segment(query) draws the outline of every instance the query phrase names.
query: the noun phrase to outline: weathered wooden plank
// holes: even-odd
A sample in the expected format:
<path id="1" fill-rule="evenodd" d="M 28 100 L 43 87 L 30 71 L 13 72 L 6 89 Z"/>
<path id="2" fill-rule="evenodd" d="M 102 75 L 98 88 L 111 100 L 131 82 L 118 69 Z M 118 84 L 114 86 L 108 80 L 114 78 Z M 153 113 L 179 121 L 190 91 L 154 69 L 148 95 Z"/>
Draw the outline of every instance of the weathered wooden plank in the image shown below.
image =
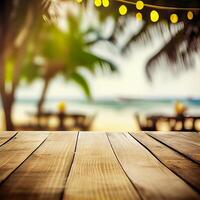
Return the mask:
<path id="1" fill-rule="evenodd" d="M 1 146 L 7 142 L 14 137 L 17 133 L 18 132 L 10 131 L 3 131 L 1 132 L 0 133 L 0 146 Z"/>
<path id="2" fill-rule="evenodd" d="M 197 132 L 174 132 L 176 131 L 168 132 L 159 131 L 155 132 L 148 132 L 151 133 L 155 133 L 161 135 L 161 134 L 164 135 L 170 135 L 174 137 L 182 138 L 186 139 L 191 142 L 192 142 L 198 146 L 200 146 L 200 134 Z"/>
<path id="3" fill-rule="evenodd" d="M 142 132 L 139 132 L 135 133 L 131 133 L 131 135 L 141 143 L 148 149 L 152 152 L 152 154 L 158 158 L 162 163 L 179 176 L 183 179 L 195 189 L 200 193 L 200 166 L 192 161 L 188 159 L 172 149 L 163 144 L 146 134 Z"/>
<path id="4" fill-rule="evenodd" d="M 48 135 L 48 133 L 44 133 L 38 132 L 37 134 L 33 132 L 19 132 L 11 141 L 7 143 L 0 147 L 0 184 L 20 165 L 21 165 L 26 158 L 45 140 Z"/>
<path id="5" fill-rule="evenodd" d="M 73 158 L 76 142 L 77 136 L 77 132 L 57 132 L 49 135 L 46 141 L 26 160 L 26 162 L 17 169 L 0 187 L 0 199 L 38 199 L 61 199 L 63 191 Z"/>
<path id="6" fill-rule="evenodd" d="M 64 195 L 64 199 L 71 200 L 101 200 L 105 199 L 107 200 L 111 199 L 116 200 L 129 200 L 140 199 L 136 191 L 131 183 L 120 166 L 112 150 L 107 137 L 105 133 L 99 133 L 81 132 L 79 136 L 78 144 L 77 149 L 71 171 L 68 178 Z"/>
<path id="7" fill-rule="evenodd" d="M 181 179 L 173 173 L 167 168 L 158 160 L 146 149 L 131 136 L 127 133 L 115 134 L 108 134 L 110 141 L 117 156 L 123 168 L 143 198 L 143 199 L 154 200 L 159 199 L 159 200 L 163 199 L 167 200 L 178 199 L 184 199 L 184 200 L 188 199 L 192 200 L 193 199 L 198 199 L 200 198 L 196 192 L 191 188 Z"/>
<path id="8" fill-rule="evenodd" d="M 178 136 L 181 134 L 181 137 L 183 137 L 189 140 L 194 142 L 195 144 L 196 142 L 199 147 L 200 145 L 200 134 L 197 132 L 180 132 L 182 133 L 178 132 L 173 133 Z"/>
<path id="9" fill-rule="evenodd" d="M 159 141 L 164 143 L 168 146 L 172 148 L 181 153 L 195 162 L 199 164 L 200 164 L 200 141 L 194 141 L 191 139 L 190 139 L 189 135 L 187 136 L 180 133 L 181 134 L 169 133 L 171 132 L 166 133 L 162 133 L 162 134 L 154 132 L 153 133 L 147 132 L 147 134 L 148 134 Z M 190 133 L 192 139 L 194 137 L 193 133 Z"/>

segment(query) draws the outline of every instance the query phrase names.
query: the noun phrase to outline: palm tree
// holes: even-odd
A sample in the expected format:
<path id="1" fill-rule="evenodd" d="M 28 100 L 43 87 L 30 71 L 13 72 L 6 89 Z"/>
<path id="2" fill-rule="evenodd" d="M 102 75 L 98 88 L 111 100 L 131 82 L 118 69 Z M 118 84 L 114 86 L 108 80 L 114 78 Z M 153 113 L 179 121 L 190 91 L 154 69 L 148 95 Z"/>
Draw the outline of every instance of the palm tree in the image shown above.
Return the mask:
<path id="1" fill-rule="evenodd" d="M 82 89 L 87 97 L 91 99 L 91 93 L 90 88 L 87 81 L 84 76 L 80 72 L 79 68 L 84 68 L 94 75 L 96 69 L 100 67 L 103 71 L 107 71 L 114 72 L 117 70 L 116 66 L 110 61 L 106 59 L 96 55 L 91 52 L 90 47 L 86 38 L 89 32 L 91 34 L 92 29 L 84 30 L 84 32 L 81 28 L 81 18 L 73 15 L 69 14 L 67 18 L 68 26 L 68 30 L 65 32 L 60 30 L 60 28 L 56 25 L 49 25 L 47 24 L 41 32 L 40 38 L 39 45 L 35 46 L 34 51 L 30 52 L 30 56 L 24 64 L 23 69 L 23 75 L 26 79 L 30 81 L 36 78 L 41 77 L 44 81 L 44 85 L 42 91 L 41 96 L 38 103 L 38 114 L 40 114 L 42 110 L 48 88 L 51 81 L 56 75 L 61 74 L 67 81 L 71 80 L 78 84 Z M 43 63 L 40 65 L 35 64 L 35 57 L 43 60 Z M 31 63 L 32 67 L 29 67 Z"/>
<path id="2" fill-rule="evenodd" d="M 148 77 L 151 81 L 151 75 L 154 68 L 158 64 L 162 57 L 163 58 L 169 63 L 170 70 L 174 71 L 172 72 L 178 71 L 190 69 L 193 65 L 193 53 L 200 53 L 200 47 L 199 49 L 200 41 L 200 13 L 198 13 L 191 22 L 185 23 L 184 23 L 182 28 L 173 35 L 171 36 L 170 40 L 165 43 L 158 51 L 158 52 L 149 59 L 146 65 L 146 69 Z M 183 44 L 186 47 L 182 48 Z"/>
<path id="3" fill-rule="evenodd" d="M 0 94 L 5 117 L 6 126 L 7 130 L 13 130 L 13 125 L 11 115 L 13 103 L 15 100 L 15 92 L 19 81 L 21 64 L 24 58 L 23 55 L 26 53 L 27 49 L 28 40 L 33 37 L 37 30 L 43 22 L 42 17 L 44 14 L 48 15 L 47 11 L 48 11 L 49 2 L 44 0 L 30 0 L 26 1 L 22 0 L 14 1 L 16 0 L 2 0 L 0 4 L 0 67 Z"/>
<path id="4" fill-rule="evenodd" d="M 42 28 L 46 21 L 50 23 L 58 17 L 56 10 L 58 1 L 44 0 L 31 0 L 27 1 L 21 0 L 16 1 L 14 0 L 2 0 L 0 4 L 0 68 L 0 93 L 2 105 L 5 117 L 5 121 L 7 130 L 13 130 L 14 128 L 11 115 L 12 111 L 13 104 L 15 101 L 15 95 L 16 89 L 20 81 L 21 73 L 25 69 L 22 69 L 25 63 L 27 64 L 30 59 L 34 56 L 30 46 L 31 41 L 35 38 L 35 41 L 38 40 L 38 33 Z M 79 82 L 84 82 L 83 77 L 81 78 L 80 74 L 72 76 Z M 30 75 L 34 77 L 35 74 L 30 72 L 36 72 L 35 68 L 30 67 L 30 69 L 25 71 L 29 71 L 29 79 Z M 53 8 L 49 14 L 49 8 Z M 93 60 L 95 57 L 93 54 Z M 85 86 L 86 89 L 86 83 Z"/>

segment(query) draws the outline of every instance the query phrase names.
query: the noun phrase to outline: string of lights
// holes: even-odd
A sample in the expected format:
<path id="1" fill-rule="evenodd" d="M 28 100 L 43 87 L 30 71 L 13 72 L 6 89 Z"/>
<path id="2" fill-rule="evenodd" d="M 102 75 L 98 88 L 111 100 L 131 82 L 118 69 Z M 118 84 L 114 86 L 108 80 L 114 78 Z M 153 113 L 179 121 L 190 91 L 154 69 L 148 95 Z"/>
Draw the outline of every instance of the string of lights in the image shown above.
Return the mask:
<path id="1" fill-rule="evenodd" d="M 179 19 L 179 17 L 176 11 L 185 11 L 187 14 L 187 18 L 188 20 L 192 20 L 194 16 L 194 12 L 196 12 L 200 11 L 200 8 L 196 7 L 179 7 L 169 6 L 157 5 L 149 4 L 145 3 L 141 0 L 136 1 L 136 2 L 128 0 L 112 0 L 119 3 L 121 3 L 118 10 L 120 15 L 126 15 L 128 11 L 127 4 L 135 6 L 136 10 L 138 10 L 138 11 L 135 16 L 138 21 L 141 21 L 143 18 L 142 11 L 145 7 L 148 8 L 152 9 L 150 13 L 150 20 L 153 22 L 157 22 L 159 19 L 159 10 L 162 10 L 173 11 L 169 18 L 172 23 L 178 23 Z M 105 7 L 105 8 L 110 6 L 110 0 L 94 0 L 94 5 L 97 7 L 101 7 L 101 6 Z M 83 0 L 75 0 L 79 3 L 82 3 Z"/>

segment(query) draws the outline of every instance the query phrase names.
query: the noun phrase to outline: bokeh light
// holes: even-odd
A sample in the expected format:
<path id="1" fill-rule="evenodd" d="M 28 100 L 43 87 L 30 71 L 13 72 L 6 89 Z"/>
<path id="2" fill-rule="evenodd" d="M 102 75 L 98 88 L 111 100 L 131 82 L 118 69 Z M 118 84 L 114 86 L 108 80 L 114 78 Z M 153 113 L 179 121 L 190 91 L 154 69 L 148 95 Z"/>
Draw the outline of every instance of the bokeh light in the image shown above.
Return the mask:
<path id="1" fill-rule="evenodd" d="M 171 14 L 170 17 L 170 21 L 175 24 L 176 23 L 178 22 L 178 15 L 176 14 Z"/>
<path id="2" fill-rule="evenodd" d="M 187 13 L 187 18 L 190 20 L 194 19 L 193 18 L 193 12 L 189 11 Z"/>
<path id="3" fill-rule="evenodd" d="M 144 8 L 144 4 L 143 1 L 139 0 L 141 1 L 137 1 L 136 3 L 136 7 L 138 10 L 142 10 Z"/>
<path id="4" fill-rule="evenodd" d="M 159 19 L 159 14 L 156 10 L 152 10 L 154 11 L 151 11 L 150 16 L 151 21 L 153 22 L 157 22 Z"/>
<path id="5" fill-rule="evenodd" d="M 127 7 L 125 5 L 121 5 L 119 8 L 119 11 L 120 15 L 125 15 L 127 12 Z"/>
<path id="6" fill-rule="evenodd" d="M 102 3 L 101 0 L 95 0 L 94 3 L 96 7 L 100 7 Z"/>
<path id="7" fill-rule="evenodd" d="M 143 18 L 142 13 L 138 12 L 137 14 L 136 12 L 136 20 L 138 21 L 142 21 Z"/>
<path id="8" fill-rule="evenodd" d="M 104 7 L 108 7 L 109 5 L 109 0 L 103 0 L 102 3 Z"/>

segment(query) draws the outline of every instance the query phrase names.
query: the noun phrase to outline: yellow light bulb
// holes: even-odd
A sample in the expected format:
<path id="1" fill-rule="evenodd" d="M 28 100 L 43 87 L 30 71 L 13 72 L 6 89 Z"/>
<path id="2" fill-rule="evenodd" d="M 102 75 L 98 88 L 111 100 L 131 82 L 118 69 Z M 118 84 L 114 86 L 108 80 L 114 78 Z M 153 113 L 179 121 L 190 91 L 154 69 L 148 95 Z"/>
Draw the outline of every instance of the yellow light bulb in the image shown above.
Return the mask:
<path id="1" fill-rule="evenodd" d="M 102 3 L 101 0 L 95 0 L 94 3 L 96 7 L 100 7 Z"/>
<path id="2" fill-rule="evenodd" d="M 193 19 L 193 12 L 189 11 L 188 10 L 187 17 L 190 21 L 191 20 Z"/>
<path id="3" fill-rule="evenodd" d="M 127 7 L 125 5 L 121 5 L 119 8 L 119 11 L 120 15 L 125 15 L 127 12 Z"/>
<path id="4" fill-rule="evenodd" d="M 103 0 L 103 2 L 102 2 L 104 7 L 108 7 L 109 5 L 109 0 Z"/>
<path id="5" fill-rule="evenodd" d="M 139 0 L 141 1 L 137 1 L 136 3 L 136 7 L 138 10 L 142 10 L 144 8 L 144 4 L 143 1 Z"/>
<path id="6" fill-rule="evenodd" d="M 170 21 L 175 24 L 176 23 L 178 22 L 178 15 L 176 14 L 171 14 L 170 17 Z"/>
<path id="7" fill-rule="evenodd" d="M 153 10 L 152 12 L 151 10 L 150 17 L 151 21 L 153 22 L 157 22 L 159 19 L 159 13 L 157 11 Z"/>
<path id="8" fill-rule="evenodd" d="M 136 12 L 136 19 L 137 21 L 141 21 L 143 18 L 142 13 L 138 12 L 137 14 Z"/>

